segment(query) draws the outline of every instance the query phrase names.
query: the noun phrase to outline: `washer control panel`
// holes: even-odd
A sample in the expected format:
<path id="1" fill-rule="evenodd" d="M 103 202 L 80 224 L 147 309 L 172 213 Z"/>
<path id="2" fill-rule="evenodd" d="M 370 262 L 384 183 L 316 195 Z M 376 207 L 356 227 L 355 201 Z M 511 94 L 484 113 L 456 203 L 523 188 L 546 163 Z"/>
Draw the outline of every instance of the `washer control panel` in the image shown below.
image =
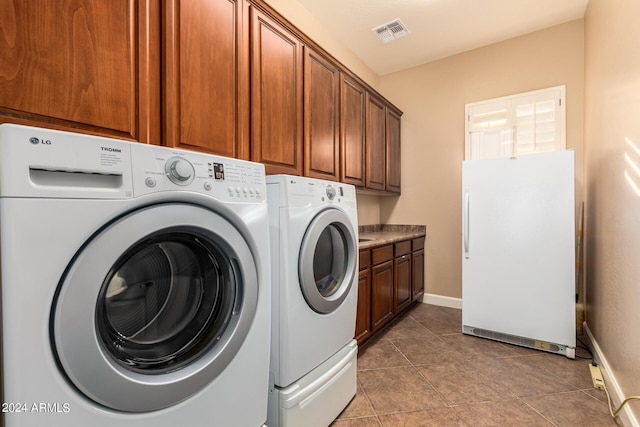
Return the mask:
<path id="1" fill-rule="evenodd" d="M 132 144 L 132 160 L 134 179 L 134 193 L 138 195 L 154 192 L 180 189 L 202 193 L 224 200 L 256 202 L 265 200 L 266 187 L 264 166 L 262 164 L 224 157 L 162 147 L 139 144 Z"/>
<path id="2" fill-rule="evenodd" d="M 263 203 L 266 199 L 266 182 L 264 165 L 247 161 L 102 137 L 10 124 L 0 124 L 0 197 L 37 197 L 103 199 L 126 199 L 157 192 L 178 190 L 201 193 L 226 201 Z"/>

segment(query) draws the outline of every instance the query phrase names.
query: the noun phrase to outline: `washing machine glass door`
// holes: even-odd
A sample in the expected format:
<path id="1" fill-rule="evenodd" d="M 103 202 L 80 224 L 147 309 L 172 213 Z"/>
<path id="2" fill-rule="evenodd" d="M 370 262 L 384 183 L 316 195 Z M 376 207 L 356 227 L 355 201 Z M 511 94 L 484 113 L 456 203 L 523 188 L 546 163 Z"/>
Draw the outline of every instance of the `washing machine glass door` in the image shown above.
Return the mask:
<path id="1" fill-rule="evenodd" d="M 167 204 L 142 209 L 117 220 L 95 235 L 78 253 L 61 281 L 53 313 L 53 345 L 60 367 L 74 386 L 93 401 L 118 411 L 139 412 L 156 410 L 181 402 L 208 385 L 226 368 L 244 341 L 255 313 L 258 293 L 257 268 L 247 242 L 233 225 L 212 211 L 191 205 Z"/>
<path id="2" fill-rule="evenodd" d="M 329 313 L 337 309 L 347 297 L 356 277 L 357 261 L 357 235 L 347 215 L 339 209 L 331 208 L 319 213 L 312 221 L 305 234 L 300 251 L 299 264 L 299 274 L 301 288 L 306 301 L 311 308 L 320 313 Z"/>

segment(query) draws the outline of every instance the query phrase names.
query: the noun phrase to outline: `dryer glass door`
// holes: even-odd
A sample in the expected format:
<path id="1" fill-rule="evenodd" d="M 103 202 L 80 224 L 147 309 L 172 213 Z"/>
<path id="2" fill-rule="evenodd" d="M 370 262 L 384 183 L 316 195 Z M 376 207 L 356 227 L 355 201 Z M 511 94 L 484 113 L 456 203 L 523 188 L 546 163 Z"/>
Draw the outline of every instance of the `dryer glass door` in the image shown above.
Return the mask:
<path id="1" fill-rule="evenodd" d="M 303 295 L 311 308 L 320 313 L 330 313 L 339 307 L 346 298 L 355 280 L 357 265 L 357 254 L 356 233 L 346 214 L 340 210 L 333 208 L 322 211 L 316 216 L 308 227 L 303 240 L 300 254 L 299 273 Z"/>
<path id="2" fill-rule="evenodd" d="M 217 245 L 189 230 L 176 230 L 157 233 L 134 246 L 120 257 L 103 283 L 96 306 L 96 327 L 105 350 L 124 368 L 141 373 L 158 374 L 178 370 L 200 355 L 202 349 L 208 347 L 213 340 L 223 333 L 229 321 L 238 290 L 235 284 L 235 274 L 228 258 Z"/>
<path id="3" fill-rule="evenodd" d="M 59 365 L 78 390 L 97 403 L 119 411 L 142 412 L 161 409 L 183 401 L 211 383 L 229 364 L 244 341 L 256 311 L 258 296 L 257 266 L 247 242 L 232 224 L 214 212 L 193 205 L 165 204 L 145 208 L 131 213 L 113 222 L 94 235 L 75 256 L 60 283 L 52 314 L 52 341 Z"/>

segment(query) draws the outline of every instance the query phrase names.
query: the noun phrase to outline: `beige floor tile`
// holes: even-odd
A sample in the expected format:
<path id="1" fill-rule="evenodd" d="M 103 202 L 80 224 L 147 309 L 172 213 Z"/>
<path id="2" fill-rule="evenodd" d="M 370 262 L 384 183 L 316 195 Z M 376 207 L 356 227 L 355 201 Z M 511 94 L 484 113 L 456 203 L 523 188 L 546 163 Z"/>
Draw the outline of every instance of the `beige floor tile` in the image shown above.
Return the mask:
<path id="1" fill-rule="evenodd" d="M 351 401 L 348 406 L 344 409 L 338 417 L 338 419 L 357 418 L 375 416 L 375 414 L 371 405 L 361 386 L 358 384 L 356 395 Z"/>
<path id="2" fill-rule="evenodd" d="M 333 422 L 329 427 L 382 427 L 377 417 L 373 417 L 367 417 L 351 419 L 339 419 Z"/>
<path id="3" fill-rule="evenodd" d="M 470 404 L 455 407 L 455 413 L 465 425 L 477 427 L 553 427 L 554 425 L 524 403 L 520 400 L 511 400 L 504 402 L 490 402 Z"/>
<path id="4" fill-rule="evenodd" d="M 411 367 L 395 368 L 359 371 L 359 379 L 363 389 L 369 399 L 374 410 L 377 415 L 407 411 L 414 411 L 446 406 L 444 401 L 424 377 L 419 374 L 415 368 Z"/>
<path id="5" fill-rule="evenodd" d="M 378 427 L 465 426 L 536 427 L 613 426 L 617 425 L 609 415 L 604 391 L 593 390 L 587 361 L 568 359 L 562 356 L 461 334 L 461 310 L 416 303 L 400 318 L 360 348 L 358 359 L 358 390 L 356 396 L 332 426 L 337 427 Z"/>
<path id="6" fill-rule="evenodd" d="M 442 336 L 441 339 L 448 345 L 466 358 L 474 359 L 513 357 L 518 355 L 508 346 L 496 341 L 459 333 L 457 334 Z"/>
<path id="7" fill-rule="evenodd" d="M 388 339 L 381 339 L 369 345 L 366 346 L 359 351 L 357 363 L 358 370 L 377 369 L 384 368 L 410 366 L 410 362 L 405 357 Z"/>
<path id="8" fill-rule="evenodd" d="M 399 413 L 379 416 L 379 419 L 383 427 L 460 427 L 466 425 L 457 416 L 453 408 L 440 408 L 429 410 Z"/>
<path id="9" fill-rule="evenodd" d="M 617 426 L 617 424 L 610 415 L 606 406 L 600 401 L 581 391 L 567 393 L 525 397 L 522 400 L 557 425 L 562 426 L 597 427 Z"/>
<path id="10" fill-rule="evenodd" d="M 461 333 L 462 328 L 461 317 L 461 310 L 454 309 L 446 307 L 440 307 L 427 304 L 418 304 L 408 312 L 409 316 L 437 335 L 441 335 Z"/>
<path id="11" fill-rule="evenodd" d="M 531 365 L 539 369 L 549 372 L 562 381 L 579 389 L 585 389 L 594 388 L 590 374 L 589 365 L 590 361 L 578 359 L 570 359 L 564 356 L 555 354 L 540 352 L 538 355 L 528 358 Z"/>
<path id="12" fill-rule="evenodd" d="M 457 405 L 477 402 L 513 400 L 517 397 L 510 392 L 501 384 L 493 380 L 492 378 L 463 362 L 453 362 L 451 363 L 430 365 L 426 367 L 419 367 L 418 370 L 429 382 L 444 399 L 449 405 Z"/>
<path id="13" fill-rule="evenodd" d="M 557 393 L 568 391 L 576 391 L 578 387 L 569 384 L 548 371 L 535 366 L 532 360 L 535 356 L 521 356 L 507 358 L 476 360 L 471 360 L 469 363 L 481 372 L 483 372 L 497 382 L 503 385 L 510 391 L 518 396 L 524 396 Z"/>
<path id="14" fill-rule="evenodd" d="M 402 338 L 390 340 L 398 349 L 413 365 L 425 365 L 448 362 L 454 360 L 464 360 L 464 358 L 452 348 L 440 339 L 436 337 L 435 339 L 428 337 L 416 337 L 414 338 Z"/>
<path id="15" fill-rule="evenodd" d="M 390 326 L 385 332 L 385 337 L 389 339 L 402 338 L 422 337 L 426 336 L 435 339 L 435 335 L 427 328 L 407 314 Z"/>

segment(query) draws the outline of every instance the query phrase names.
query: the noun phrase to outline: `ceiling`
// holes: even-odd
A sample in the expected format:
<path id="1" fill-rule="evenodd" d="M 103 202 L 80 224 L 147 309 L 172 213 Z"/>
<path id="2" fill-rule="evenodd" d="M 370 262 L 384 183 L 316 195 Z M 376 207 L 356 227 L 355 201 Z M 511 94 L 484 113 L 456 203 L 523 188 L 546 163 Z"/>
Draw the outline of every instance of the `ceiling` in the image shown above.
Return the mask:
<path id="1" fill-rule="evenodd" d="M 378 75 L 384 75 L 497 42 L 583 17 L 589 0 L 296 0 L 304 7 L 325 27 Z M 372 29 L 399 18 L 405 24 L 410 34 L 384 44 Z"/>

